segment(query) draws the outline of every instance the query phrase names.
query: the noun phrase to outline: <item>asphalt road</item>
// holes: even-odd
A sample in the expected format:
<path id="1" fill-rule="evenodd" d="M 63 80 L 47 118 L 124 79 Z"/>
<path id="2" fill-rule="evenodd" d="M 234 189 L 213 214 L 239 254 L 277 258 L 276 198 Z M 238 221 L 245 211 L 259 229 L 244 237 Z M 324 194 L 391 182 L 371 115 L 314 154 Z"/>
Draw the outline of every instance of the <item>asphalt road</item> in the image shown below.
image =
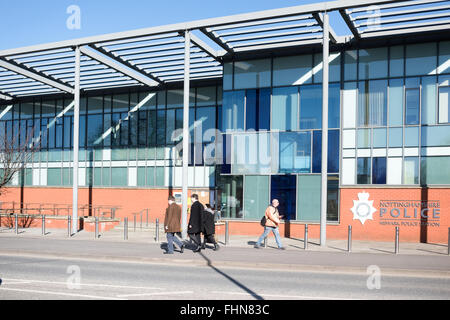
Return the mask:
<path id="1" fill-rule="evenodd" d="M 335 270 L 315 272 L 307 271 L 271 270 L 227 267 L 172 265 L 85 260 L 11 256 L 0 256 L 0 300 L 200 300 L 329 300 L 340 299 L 370 300 L 387 299 L 426 300 L 431 299 L 450 300 L 450 279 L 426 274 L 417 274 L 411 275 L 393 274 L 383 275 L 383 270 L 371 270 L 367 273 L 340 273 Z"/>

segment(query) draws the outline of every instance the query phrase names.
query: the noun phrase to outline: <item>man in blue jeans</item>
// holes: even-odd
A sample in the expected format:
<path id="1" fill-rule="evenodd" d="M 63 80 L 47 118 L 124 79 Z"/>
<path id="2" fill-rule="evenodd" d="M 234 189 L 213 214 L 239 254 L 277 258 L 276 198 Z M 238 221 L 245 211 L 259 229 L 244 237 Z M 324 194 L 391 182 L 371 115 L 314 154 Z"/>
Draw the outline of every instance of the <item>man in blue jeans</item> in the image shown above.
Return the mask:
<path id="1" fill-rule="evenodd" d="M 281 218 L 278 211 L 279 202 L 276 198 L 272 201 L 272 205 L 267 208 L 265 213 L 266 221 L 265 229 L 263 235 L 260 237 L 255 245 L 255 249 L 260 249 L 262 241 L 268 236 L 271 231 L 274 234 L 277 245 L 280 250 L 285 250 L 282 244 L 281 239 L 279 232 L 279 224 Z"/>
<path id="2" fill-rule="evenodd" d="M 180 247 L 180 253 L 183 253 L 185 247 L 184 243 L 177 238 L 176 235 L 181 232 L 181 208 L 177 205 L 173 196 L 170 196 L 168 199 L 169 206 L 166 210 L 166 213 L 164 223 L 164 229 L 166 233 L 168 242 L 168 250 L 163 254 L 174 254 L 174 248 L 173 241 Z"/>

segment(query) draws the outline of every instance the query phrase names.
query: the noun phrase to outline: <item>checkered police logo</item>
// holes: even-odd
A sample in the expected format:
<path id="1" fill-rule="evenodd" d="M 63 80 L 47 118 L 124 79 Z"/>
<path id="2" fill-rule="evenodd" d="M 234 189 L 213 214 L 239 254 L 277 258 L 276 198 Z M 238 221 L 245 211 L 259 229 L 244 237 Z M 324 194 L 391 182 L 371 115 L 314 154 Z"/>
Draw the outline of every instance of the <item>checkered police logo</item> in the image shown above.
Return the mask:
<path id="1" fill-rule="evenodd" d="M 353 201 L 354 205 L 352 209 L 351 210 L 353 213 L 353 220 L 360 220 L 360 222 L 364 225 L 367 220 L 373 220 L 373 214 L 377 211 L 373 206 L 373 199 L 371 202 L 369 199 L 370 195 L 366 192 L 362 192 L 364 193 L 359 193 L 358 196 L 359 200 L 355 200 Z"/>

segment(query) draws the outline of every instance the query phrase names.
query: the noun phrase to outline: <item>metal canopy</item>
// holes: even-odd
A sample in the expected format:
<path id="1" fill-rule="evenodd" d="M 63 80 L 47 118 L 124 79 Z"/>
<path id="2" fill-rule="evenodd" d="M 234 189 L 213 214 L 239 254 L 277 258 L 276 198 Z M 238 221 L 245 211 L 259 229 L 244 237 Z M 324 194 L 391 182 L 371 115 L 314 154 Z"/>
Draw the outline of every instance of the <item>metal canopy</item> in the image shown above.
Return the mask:
<path id="1" fill-rule="evenodd" d="M 340 9 L 339 12 L 347 24 L 356 39 L 364 39 L 378 37 L 382 37 L 404 35 L 420 32 L 435 31 L 445 31 L 450 29 L 450 1 L 446 0 L 414 0 L 410 1 L 395 1 L 392 3 L 382 4 L 375 6 L 365 6 L 357 8 L 345 9 Z"/>
<path id="2" fill-rule="evenodd" d="M 450 1 L 433 0 L 394 1 L 340 0 L 285 8 L 143 29 L 27 47 L 0 51 L 0 100 L 12 100 L 27 96 L 66 93 L 75 94 L 75 49 L 80 48 L 80 91 L 85 92 L 91 90 L 132 86 L 159 87 L 174 82 L 184 81 L 185 33 L 189 31 L 190 45 L 190 80 L 205 79 L 219 79 L 223 77 L 223 58 L 232 58 L 241 53 L 251 53 L 255 51 L 315 45 L 321 45 L 324 37 L 324 12 L 338 11 L 354 36 L 339 36 L 330 28 L 328 34 L 330 41 L 337 44 L 377 37 L 396 37 L 414 32 L 441 31 L 450 29 Z"/>

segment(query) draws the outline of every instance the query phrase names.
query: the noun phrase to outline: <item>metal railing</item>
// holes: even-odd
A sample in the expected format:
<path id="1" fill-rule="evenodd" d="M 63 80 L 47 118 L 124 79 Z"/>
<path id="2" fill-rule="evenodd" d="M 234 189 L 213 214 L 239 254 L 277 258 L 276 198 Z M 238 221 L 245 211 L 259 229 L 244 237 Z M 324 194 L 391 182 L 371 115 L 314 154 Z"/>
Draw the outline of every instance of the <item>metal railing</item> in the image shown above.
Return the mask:
<path id="1" fill-rule="evenodd" d="M 0 203 L 0 213 L 9 214 L 14 214 L 35 215 L 40 216 L 44 215 L 49 216 L 67 216 L 72 215 L 72 205 L 64 204 L 36 203 L 5 202 Z M 94 217 L 114 219 L 117 211 L 121 208 L 117 206 L 101 205 L 82 205 L 78 207 L 80 215 L 86 217 Z"/>

